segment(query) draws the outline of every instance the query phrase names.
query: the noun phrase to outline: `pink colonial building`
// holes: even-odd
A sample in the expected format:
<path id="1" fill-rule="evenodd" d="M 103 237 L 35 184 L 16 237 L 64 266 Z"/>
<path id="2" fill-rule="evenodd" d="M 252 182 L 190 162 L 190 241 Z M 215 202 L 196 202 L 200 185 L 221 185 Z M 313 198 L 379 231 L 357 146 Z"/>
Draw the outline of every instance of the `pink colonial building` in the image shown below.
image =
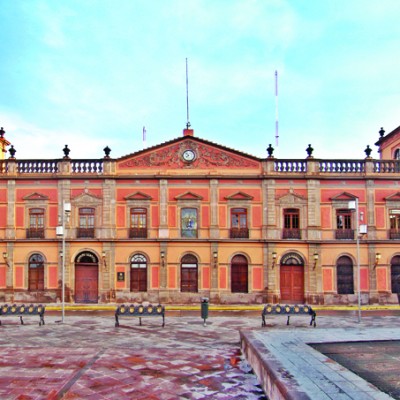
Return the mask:
<path id="1" fill-rule="evenodd" d="M 273 302 L 323 304 L 356 304 L 359 288 L 363 304 L 398 303 L 400 290 L 400 127 L 387 134 L 381 129 L 377 143 L 381 159 L 371 159 L 371 148 L 365 149 L 366 159 L 326 160 L 314 158 L 311 146 L 306 150 L 304 159 L 275 159 L 271 145 L 267 148 L 266 157 L 260 158 L 196 137 L 192 129 L 186 129 L 180 137 L 120 158 L 111 158 L 109 148 L 100 159 L 71 159 L 67 145 L 61 158 L 22 160 L 15 157 L 15 149 L 5 138 L 5 130 L 0 133 L 0 302 L 60 302 L 62 281 L 65 285 L 66 301 L 73 303 L 97 303 L 147 301 L 167 303 L 198 303 L 204 295 L 214 303 L 254 303 Z"/>

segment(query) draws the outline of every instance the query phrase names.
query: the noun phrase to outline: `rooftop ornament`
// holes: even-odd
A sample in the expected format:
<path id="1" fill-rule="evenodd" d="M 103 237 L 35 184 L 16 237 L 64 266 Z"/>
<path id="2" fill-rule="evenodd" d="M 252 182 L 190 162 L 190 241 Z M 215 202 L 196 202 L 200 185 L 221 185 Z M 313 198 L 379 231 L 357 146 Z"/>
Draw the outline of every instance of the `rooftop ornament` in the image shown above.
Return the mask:
<path id="1" fill-rule="evenodd" d="M 273 157 L 274 148 L 273 148 L 271 144 L 270 143 L 267 149 L 266 149 L 268 153 L 268 157 L 271 158 Z"/>
<path id="2" fill-rule="evenodd" d="M 380 137 L 382 138 L 384 136 L 385 130 L 383 128 L 382 126 L 379 132 Z"/>
<path id="3" fill-rule="evenodd" d="M 12 144 L 10 150 L 9 148 L 10 157 L 11 159 L 15 159 L 15 155 L 16 151 L 13 145 Z"/>
<path id="4" fill-rule="evenodd" d="M 63 147 L 64 157 L 62 158 L 66 159 L 69 159 L 70 148 L 69 150 L 68 145 L 65 145 L 64 149 Z"/>
<path id="5" fill-rule="evenodd" d="M 107 159 L 110 158 L 110 154 L 111 150 L 107 145 L 103 150 L 105 154 L 105 157 L 103 157 Z"/>
<path id="6" fill-rule="evenodd" d="M 4 129 L 2 128 L 4 127 L 1 127 L 0 132 L 0 138 L 4 138 L 3 137 L 5 133 Z"/>
<path id="7" fill-rule="evenodd" d="M 306 150 L 307 153 L 309 158 L 313 157 L 312 154 L 314 150 L 311 146 L 311 144 L 309 144 Z"/>
<path id="8" fill-rule="evenodd" d="M 372 151 L 372 150 L 368 144 L 366 148 L 364 151 L 367 157 L 367 158 L 371 158 L 370 155 Z"/>

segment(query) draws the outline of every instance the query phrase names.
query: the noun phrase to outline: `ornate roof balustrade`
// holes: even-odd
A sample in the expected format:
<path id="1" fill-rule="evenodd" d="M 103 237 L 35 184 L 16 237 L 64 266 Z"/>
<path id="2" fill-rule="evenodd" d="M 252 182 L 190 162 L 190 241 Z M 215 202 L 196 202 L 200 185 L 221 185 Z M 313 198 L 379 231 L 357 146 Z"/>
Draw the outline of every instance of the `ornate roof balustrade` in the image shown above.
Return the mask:
<path id="1" fill-rule="evenodd" d="M 365 173 L 365 160 L 319 160 L 319 172 L 322 173 Z"/>
<path id="2" fill-rule="evenodd" d="M 49 173 L 53 174 L 58 172 L 58 162 L 54 160 L 17 160 L 17 172 L 20 173 L 34 174 Z"/>
<path id="3" fill-rule="evenodd" d="M 0 175 L 12 175 L 19 174 L 17 175 L 50 174 L 61 174 L 59 175 L 68 174 L 103 174 L 104 170 L 104 159 L 99 159 L 85 160 L 81 159 L 73 160 L 58 159 L 54 160 L 22 160 L 10 159 L 0 161 Z"/>
<path id="4" fill-rule="evenodd" d="M 260 161 L 266 162 L 266 168 L 263 175 L 324 175 L 328 174 L 337 175 L 345 174 L 358 176 L 363 175 L 372 175 L 393 174 L 400 173 L 400 160 L 375 160 L 371 159 L 353 160 L 324 160 L 311 158 L 305 159 L 282 159 L 268 158 Z M 72 174 L 94 174 L 98 175 L 110 173 L 115 168 L 109 167 L 119 161 L 115 159 L 76 159 L 30 160 L 18 160 L 10 158 L 6 160 L 0 160 L 0 175 L 22 175 L 45 174 L 59 175 Z"/>
<path id="5" fill-rule="evenodd" d="M 399 173 L 400 171 L 400 160 L 374 160 L 373 163 L 374 167 L 373 171 L 376 173 Z"/>
<path id="6" fill-rule="evenodd" d="M 304 160 L 274 160 L 274 172 L 297 172 L 306 173 L 307 171 L 307 162 Z"/>

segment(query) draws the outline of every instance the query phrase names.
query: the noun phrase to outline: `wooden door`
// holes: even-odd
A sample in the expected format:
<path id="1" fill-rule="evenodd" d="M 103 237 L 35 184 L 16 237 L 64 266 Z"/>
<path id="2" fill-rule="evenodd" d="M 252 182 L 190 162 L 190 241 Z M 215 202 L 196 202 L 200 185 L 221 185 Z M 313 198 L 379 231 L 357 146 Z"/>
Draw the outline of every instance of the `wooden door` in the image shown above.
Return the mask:
<path id="1" fill-rule="evenodd" d="M 280 280 L 281 302 L 289 302 L 300 303 L 304 302 L 304 267 L 296 265 L 282 265 L 280 271 Z"/>
<path id="2" fill-rule="evenodd" d="M 248 293 L 248 265 L 246 264 L 232 264 L 231 269 L 231 289 L 232 293 Z"/>
<path id="3" fill-rule="evenodd" d="M 75 273 L 75 303 L 98 303 L 98 265 L 88 264 L 80 263 L 82 264 L 76 264 Z"/>

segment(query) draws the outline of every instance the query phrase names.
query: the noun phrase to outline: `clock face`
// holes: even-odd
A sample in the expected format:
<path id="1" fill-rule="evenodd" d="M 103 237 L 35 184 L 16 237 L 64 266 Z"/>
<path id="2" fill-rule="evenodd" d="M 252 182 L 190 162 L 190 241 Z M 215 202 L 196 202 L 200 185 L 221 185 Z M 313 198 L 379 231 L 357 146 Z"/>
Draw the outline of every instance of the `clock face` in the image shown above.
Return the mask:
<path id="1" fill-rule="evenodd" d="M 189 162 L 193 162 L 196 157 L 196 153 L 192 150 L 185 150 L 182 155 L 184 161 Z"/>

